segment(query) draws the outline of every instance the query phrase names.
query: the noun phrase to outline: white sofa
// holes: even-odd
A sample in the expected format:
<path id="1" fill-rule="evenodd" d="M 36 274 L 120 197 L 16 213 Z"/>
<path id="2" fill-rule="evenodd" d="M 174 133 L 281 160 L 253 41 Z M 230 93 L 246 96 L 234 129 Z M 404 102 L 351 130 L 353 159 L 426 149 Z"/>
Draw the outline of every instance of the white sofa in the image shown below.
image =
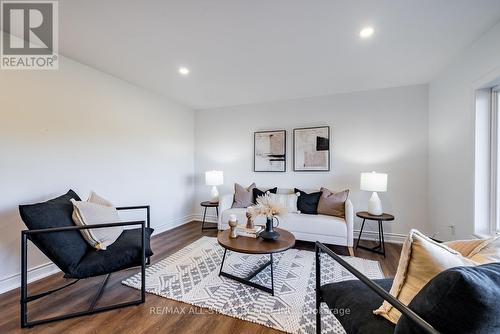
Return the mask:
<path id="1" fill-rule="evenodd" d="M 319 241 L 324 243 L 344 246 L 348 247 L 350 255 L 353 255 L 352 251 L 353 243 L 353 207 L 351 201 L 347 200 L 345 203 L 345 218 L 340 218 L 332 216 L 318 214 L 314 215 L 298 213 L 289 213 L 283 217 L 279 217 L 280 227 L 292 232 L 297 240 L 311 241 L 312 242 Z M 224 230 L 229 228 L 228 223 L 229 217 L 232 213 L 237 216 L 239 224 L 246 224 L 246 209 L 242 208 L 232 208 L 234 193 L 229 193 L 220 197 L 219 204 L 218 230 Z M 261 216 L 254 223 L 260 225 L 265 225 L 265 217 Z M 292 193 L 294 189 L 278 189 L 278 193 Z M 312 192 L 315 190 L 307 191 L 306 192 Z"/>

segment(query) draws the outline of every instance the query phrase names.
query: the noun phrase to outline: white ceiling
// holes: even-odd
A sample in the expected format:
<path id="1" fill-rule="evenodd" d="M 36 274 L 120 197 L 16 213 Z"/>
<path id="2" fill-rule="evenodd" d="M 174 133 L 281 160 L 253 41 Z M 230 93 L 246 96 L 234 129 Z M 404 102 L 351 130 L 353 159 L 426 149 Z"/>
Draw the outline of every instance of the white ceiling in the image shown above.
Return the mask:
<path id="1" fill-rule="evenodd" d="M 500 0 L 227 0 L 181 0 L 175 1 L 103 0 L 60 0 L 60 52 L 68 57 L 149 89 L 196 109 L 372 89 L 429 82 L 457 53 L 477 38 L 500 19 Z M 360 40 L 358 33 L 366 24 L 375 27 L 375 35 L 370 40 Z M 187 66 L 192 72 L 185 78 L 177 72 L 178 66 Z"/>

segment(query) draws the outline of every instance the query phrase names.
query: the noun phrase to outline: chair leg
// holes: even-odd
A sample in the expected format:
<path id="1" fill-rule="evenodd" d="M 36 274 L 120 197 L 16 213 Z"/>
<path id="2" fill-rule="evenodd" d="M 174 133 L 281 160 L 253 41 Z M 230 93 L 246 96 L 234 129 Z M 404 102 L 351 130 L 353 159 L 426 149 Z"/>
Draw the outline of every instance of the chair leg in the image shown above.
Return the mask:
<path id="1" fill-rule="evenodd" d="M 142 232 L 141 253 L 141 302 L 144 303 L 146 298 L 145 296 L 146 278 L 145 267 L 146 269 L 146 257 L 145 248 L 146 244 L 145 231 L 145 227 L 146 226 L 142 225 Z"/>
<path id="2" fill-rule="evenodd" d="M 316 274 L 316 287 L 315 291 L 316 297 L 316 333 L 319 334 L 321 333 L 321 311 L 320 313 L 321 305 L 321 290 L 320 292 L 321 284 L 321 280 L 320 259 L 320 250 L 316 247 L 315 253 L 316 271 L 315 276 Z"/>
<path id="3" fill-rule="evenodd" d="M 146 206 L 147 218 L 147 227 L 150 228 L 150 215 L 151 217 L 150 210 L 150 206 L 148 206 L 150 205 Z M 150 265 L 151 263 L 149 255 L 147 258 L 146 265 Z"/>
<path id="4" fill-rule="evenodd" d="M 110 275 L 111 274 L 107 274 L 106 276 L 105 274 L 105 278 L 101 284 L 99 289 L 97 293 L 94 297 L 89 308 L 89 311 L 93 311 L 94 310 L 97 303 L 100 298 L 109 279 Z"/>
<path id="5" fill-rule="evenodd" d="M 28 298 L 27 291 L 27 234 L 22 233 L 21 240 L 21 302 L 20 300 L 21 305 L 20 312 L 21 327 L 24 328 L 28 327 L 27 312 L 27 296 Z"/>
<path id="6" fill-rule="evenodd" d="M 274 262 L 273 259 L 273 253 L 270 253 L 270 259 L 271 263 L 270 267 L 271 271 L 271 286 L 272 294 L 271 292 L 272 296 L 276 295 L 274 293 L 274 282 L 273 265 L 274 267 L 273 262 Z"/>

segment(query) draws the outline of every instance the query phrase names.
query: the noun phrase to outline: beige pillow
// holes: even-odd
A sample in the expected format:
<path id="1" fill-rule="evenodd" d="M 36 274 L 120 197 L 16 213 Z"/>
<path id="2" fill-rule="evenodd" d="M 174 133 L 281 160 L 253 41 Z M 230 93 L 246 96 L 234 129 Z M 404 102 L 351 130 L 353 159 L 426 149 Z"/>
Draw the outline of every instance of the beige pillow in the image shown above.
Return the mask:
<path id="1" fill-rule="evenodd" d="M 345 218 L 345 203 L 348 197 L 349 190 L 345 190 L 340 192 L 333 192 L 325 188 L 321 188 L 322 193 L 320 197 L 317 209 L 318 214 L 322 214 L 326 215 L 335 216 L 341 218 Z"/>
<path id="2" fill-rule="evenodd" d="M 494 238 L 488 239 L 471 252 L 468 257 L 474 261 L 482 264 L 494 262 L 500 262 L 500 236 Z"/>
<path id="3" fill-rule="evenodd" d="M 399 263 L 390 294 L 397 298 L 403 304 L 408 305 L 418 292 L 433 278 L 438 274 L 443 271 L 450 268 L 460 266 L 473 266 L 477 264 L 476 262 L 463 256 L 458 252 L 442 244 L 436 242 L 432 240 L 416 230 L 411 230 L 403 245 Z M 388 302 L 384 301 L 382 305 L 372 313 L 382 316 L 396 325 L 401 315 L 399 311 L 391 306 Z"/>
<path id="4" fill-rule="evenodd" d="M 468 240 L 457 240 L 445 242 L 443 244 L 461 253 L 463 256 L 468 257 L 474 250 L 483 245 L 485 245 L 492 241 L 494 239 L 472 239 Z"/>
<path id="5" fill-rule="evenodd" d="M 87 202 L 103 205 L 109 207 L 114 207 L 114 206 L 111 202 L 104 198 L 98 195 L 93 191 L 91 191 L 89 198 L 88 197 Z"/>
<path id="6" fill-rule="evenodd" d="M 246 208 L 253 205 L 253 189 L 257 186 L 253 182 L 249 187 L 245 188 L 239 184 L 235 182 L 235 189 L 234 198 L 232 206 L 232 208 Z"/>
<path id="7" fill-rule="evenodd" d="M 74 208 L 72 218 L 76 225 L 81 226 L 92 225 L 106 223 L 115 223 L 120 221 L 117 211 L 111 203 L 105 199 L 92 192 L 88 200 L 86 201 L 78 201 L 71 199 Z M 101 250 L 106 250 L 106 248 L 115 242 L 121 234 L 124 229 L 120 226 L 115 227 L 94 229 L 82 229 L 80 231 L 85 240 L 94 248 Z"/>

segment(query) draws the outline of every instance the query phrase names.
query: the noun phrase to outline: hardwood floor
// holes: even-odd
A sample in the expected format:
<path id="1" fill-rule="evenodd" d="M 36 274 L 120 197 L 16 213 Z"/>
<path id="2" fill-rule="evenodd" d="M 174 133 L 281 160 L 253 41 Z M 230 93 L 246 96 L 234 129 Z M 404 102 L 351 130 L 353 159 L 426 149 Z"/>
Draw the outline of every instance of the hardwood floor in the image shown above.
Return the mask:
<path id="1" fill-rule="evenodd" d="M 281 332 L 266 327 L 227 316 L 214 313 L 208 310 L 149 294 L 144 304 L 84 317 L 71 319 L 38 326 L 30 329 L 21 329 L 19 317 L 19 288 L 10 292 L 0 295 L 0 333 L 126 333 L 153 333 L 157 332 L 174 333 L 237 333 L 268 334 Z M 87 308 L 102 279 L 98 277 L 79 282 L 75 285 L 30 304 L 30 319 L 52 316 L 69 312 L 83 310 Z M 171 254 L 202 236 L 216 236 L 216 230 L 201 232 L 200 222 L 192 222 L 153 237 L 152 246 L 155 254 L 152 258 L 153 263 Z M 137 272 L 137 268 L 113 274 L 110 279 L 98 306 L 139 298 L 140 291 L 121 285 L 121 280 Z M 397 267 L 401 246 L 394 244 L 387 244 L 386 257 L 359 249 L 354 251 L 356 256 L 379 261 L 386 277 L 394 275 Z M 39 293 L 65 284 L 62 274 L 56 274 L 29 285 L 29 294 Z M 297 241 L 296 248 L 308 250 L 313 250 L 313 243 Z M 348 255 L 347 247 L 331 246 L 333 250 L 339 254 Z M 161 314 L 161 308 L 171 310 L 170 314 Z"/>

